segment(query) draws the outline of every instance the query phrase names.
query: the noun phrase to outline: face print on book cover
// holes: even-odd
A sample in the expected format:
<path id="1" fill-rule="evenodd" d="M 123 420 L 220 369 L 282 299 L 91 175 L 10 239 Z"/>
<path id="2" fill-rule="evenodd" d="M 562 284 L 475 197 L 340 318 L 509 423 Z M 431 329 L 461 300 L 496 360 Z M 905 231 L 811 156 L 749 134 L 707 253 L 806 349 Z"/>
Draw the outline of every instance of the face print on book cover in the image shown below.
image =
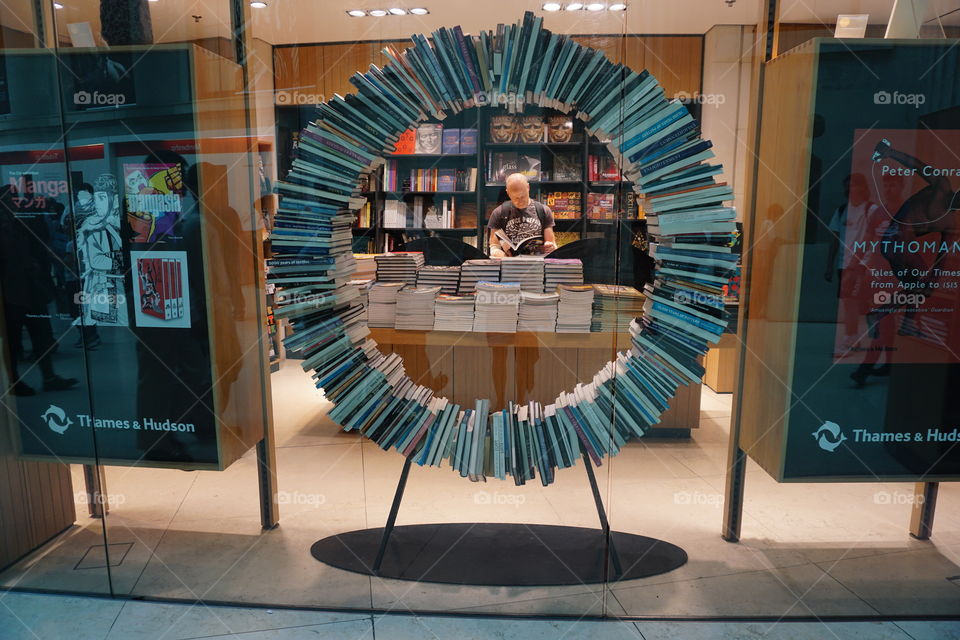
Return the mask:
<path id="1" fill-rule="evenodd" d="M 573 119 L 567 116 L 551 116 L 547 121 L 548 141 L 552 143 L 566 143 L 571 141 L 573 132 Z"/>
<path id="2" fill-rule="evenodd" d="M 520 129 L 521 141 L 525 143 L 537 143 L 543 141 L 544 133 L 544 124 L 541 116 L 523 116 L 520 120 Z"/>
<path id="3" fill-rule="evenodd" d="M 490 125 L 490 136 L 493 143 L 509 143 L 516 142 L 518 138 L 519 124 L 515 117 L 507 115 L 501 115 L 492 117 Z"/>

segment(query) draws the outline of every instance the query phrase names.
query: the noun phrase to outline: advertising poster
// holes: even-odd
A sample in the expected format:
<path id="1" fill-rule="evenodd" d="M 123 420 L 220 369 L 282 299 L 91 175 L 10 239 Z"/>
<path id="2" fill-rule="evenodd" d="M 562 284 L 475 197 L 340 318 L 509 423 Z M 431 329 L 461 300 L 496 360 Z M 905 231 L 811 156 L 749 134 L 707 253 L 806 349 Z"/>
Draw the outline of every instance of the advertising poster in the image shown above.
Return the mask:
<path id="1" fill-rule="evenodd" d="M 183 206 L 183 182 L 180 164 L 157 163 L 147 164 L 128 164 L 124 163 L 124 179 L 128 221 L 135 234 L 132 241 L 136 243 L 158 243 L 175 233 L 175 225 L 181 215 Z"/>
<path id="2" fill-rule="evenodd" d="M 186 251 L 131 251 L 131 260 L 133 264 L 135 321 L 137 327 L 190 328 L 190 294 L 188 280 L 188 269 Z"/>
<path id="3" fill-rule="evenodd" d="M 834 213 L 830 229 L 842 238 L 842 261 L 838 263 L 839 291 L 835 360 L 846 363 L 955 363 L 960 361 L 960 232 L 960 160 L 955 151 L 960 148 L 960 130 L 859 130 L 855 132 L 850 175 L 844 183 L 849 199 Z"/>

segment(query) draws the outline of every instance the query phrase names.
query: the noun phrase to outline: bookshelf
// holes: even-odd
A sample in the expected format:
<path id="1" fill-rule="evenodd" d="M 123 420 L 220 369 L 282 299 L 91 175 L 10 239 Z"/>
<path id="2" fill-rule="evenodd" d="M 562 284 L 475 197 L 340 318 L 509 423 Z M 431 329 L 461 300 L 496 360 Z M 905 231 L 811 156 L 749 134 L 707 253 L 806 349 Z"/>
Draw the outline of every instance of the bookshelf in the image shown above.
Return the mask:
<path id="1" fill-rule="evenodd" d="M 568 117 L 573 128 L 570 142 L 550 142 L 546 130 L 540 142 L 494 142 L 490 128 L 494 119 L 508 115 L 505 109 L 472 108 L 440 120 L 431 120 L 423 124 L 440 124 L 444 129 L 476 129 L 478 133 L 476 153 L 394 153 L 384 155 L 385 160 L 395 162 L 399 176 L 408 176 L 410 171 L 438 169 L 477 170 L 476 188 L 449 190 L 403 188 L 404 177 L 392 188 L 385 186 L 383 166 L 365 175 L 366 184 L 360 194 L 368 199 L 369 214 L 362 208 L 353 231 L 355 253 L 374 253 L 403 249 L 405 243 L 418 238 L 436 236 L 457 238 L 489 254 L 486 224 L 493 209 L 507 199 L 503 183 L 491 178 L 491 154 L 529 155 L 540 160 L 540 179 L 530 178 L 531 198 L 546 203 L 554 212 L 559 245 L 583 239 L 614 233 L 613 224 L 623 224 L 623 234 L 646 233 L 641 204 L 633 201 L 632 182 L 615 179 L 599 179 L 591 173 L 591 158 L 603 159 L 615 170 L 614 160 L 602 142 L 588 135 L 577 115 L 529 104 L 514 118 L 539 117 L 545 122 L 552 117 Z M 452 227 L 429 227 L 415 223 L 411 214 L 405 227 L 385 223 L 384 214 L 389 201 L 400 201 L 412 207 L 416 197 L 424 197 L 424 206 L 453 199 L 459 209 Z M 279 142 L 278 165 L 282 176 L 289 167 L 300 129 L 314 117 L 314 107 L 294 106 L 276 106 Z M 563 179 L 553 179 L 558 157 L 575 159 L 576 174 Z M 575 193 L 574 204 L 568 208 L 577 214 L 565 216 L 560 212 L 568 206 L 557 207 L 554 194 L 565 195 Z M 588 212 L 592 193 L 596 199 L 597 216 L 606 203 L 607 219 L 590 218 Z"/>

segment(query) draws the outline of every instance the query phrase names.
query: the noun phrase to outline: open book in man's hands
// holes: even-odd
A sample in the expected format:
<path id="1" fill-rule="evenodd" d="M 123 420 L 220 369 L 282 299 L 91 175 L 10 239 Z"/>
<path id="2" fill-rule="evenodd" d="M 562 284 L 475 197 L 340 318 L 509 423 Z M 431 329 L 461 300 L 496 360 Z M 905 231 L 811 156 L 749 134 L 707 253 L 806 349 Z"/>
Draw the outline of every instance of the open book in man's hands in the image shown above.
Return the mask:
<path id="1" fill-rule="evenodd" d="M 520 238 L 516 241 L 511 240 L 503 229 L 497 229 L 495 232 L 496 237 L 505 242 L 511 247 L 511 251 L 513 255 L 532 254 L 539 254 L 543 252 L 543 243 L 541 235 L 537 234 L 531 234 Z"/>

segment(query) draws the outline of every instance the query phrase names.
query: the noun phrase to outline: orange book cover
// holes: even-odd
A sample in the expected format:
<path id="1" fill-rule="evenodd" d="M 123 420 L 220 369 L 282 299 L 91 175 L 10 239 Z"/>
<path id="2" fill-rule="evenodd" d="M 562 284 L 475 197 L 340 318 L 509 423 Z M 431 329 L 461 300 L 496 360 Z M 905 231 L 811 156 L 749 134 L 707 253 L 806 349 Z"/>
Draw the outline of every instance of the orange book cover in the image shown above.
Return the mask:
<path id="1" fill-rule="evenodd" d="M 411 154 L 415 153 L 416 133 L 415 129 L 411 128 L 403 132 L 396 143 L 395 146 L 394 154 Z"/>

